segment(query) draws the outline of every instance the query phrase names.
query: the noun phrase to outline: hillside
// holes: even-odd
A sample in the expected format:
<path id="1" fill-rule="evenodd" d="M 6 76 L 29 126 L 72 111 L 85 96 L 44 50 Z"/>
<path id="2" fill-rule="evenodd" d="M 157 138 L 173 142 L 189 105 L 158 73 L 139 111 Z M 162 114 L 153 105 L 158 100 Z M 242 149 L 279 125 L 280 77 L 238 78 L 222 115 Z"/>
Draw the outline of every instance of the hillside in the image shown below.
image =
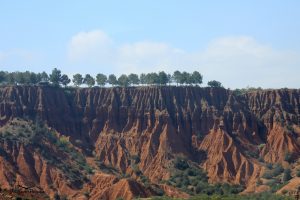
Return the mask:
<path id="1" fill-rule="evenodd" d="M 10 190 L 14 188 L 33 188 L 32 190 L 45 193 L 51 197 L 58 196 L 79 199 L 114 199 L 118 197 L 129 199 L 136 197 L 146 197 L 165 194 L 170 196 L 181 197 L 212 191 L 217 191 L 216 187 L 223 190 L 230 183 L 233 191 L 247 193 L 266 191 L 285 193 L 299 185 L 300 167 L 300 90 L 287 89 L 254 91 L 238 96 L 232 91 L 221 88 L 177 87 L 166 87 L 92 88 L 64 89 L 45 86 L 0 86 L 0 184 L 2 189 Z M 214 186 L 217 182 L 224 185 Z"/>

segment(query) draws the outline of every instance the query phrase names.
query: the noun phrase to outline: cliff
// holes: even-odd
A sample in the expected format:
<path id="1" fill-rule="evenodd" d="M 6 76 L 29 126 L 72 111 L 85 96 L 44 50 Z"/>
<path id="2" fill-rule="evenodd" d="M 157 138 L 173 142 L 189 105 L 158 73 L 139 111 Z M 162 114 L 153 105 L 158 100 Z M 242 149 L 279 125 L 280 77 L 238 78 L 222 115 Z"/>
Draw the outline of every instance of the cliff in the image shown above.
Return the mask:
<path id="1" fill-rule="evenodd" d="M 255 183 L 262 175 L 265 170 L 266 163 L 285 163 L 285 154 L 290 153 L 293 160 L 298 159 L 300 151 L 299 139 L 300 135 L 300 90 L 266 90 L 253 92 L 238 96 L 231 91 L 219 88 L 181 87 L 160 87 L 63 89 L 48 87 L 24 86 L 0 87 L 0 125 L 3 129 L 16 118 L 40 119 L 46 123 L 49 129 L 53 129 L 59 136 L 66 136 L 73 147 L 85 157 L 101 163 L 102 166 L 110 166 L 120 174 L 127 174 L 132 180 L 109 177 L 112 183 L 103 189 L 93 190 L 93 188 L 101 188 L 103 179 L 107 179 L 106 175 L 87 175 L 87 181 L 80 187 L 76 187 L 71 183 L 65 183 L 57 177 L 64 177 L 64 173 L 55 166 L 50 169 L 37 154 L 35 150 L 22 146 L 22 142 L 18 142 L 13 151 L 8 149 L 12 146 L 4 142 L 0 145 L 1 152 L 17 158 L 11 160 L 7 159 L 1 153 L 1 187 L 12 187 L 19 180 L 33 177 L 38 180 L 33 183 L 47 193 L 53 196 L 55 192 L 69 196 L 82 194 L 89 190 L 91 199 L 96 199 L 103 195 L 115 195 L 106 198 L 113 199 L 120 196 L 130 200 L 133 196 L 150 196 L 156 194 L 154 190 L 143 185 L 137 175 L 137 170 L 153 184 L 160 184 L 160 179 L 167 180 L 170 176 L 170 165 L 177 156 L 183 156 L 200 167 L 207 171 L 210 183 L 225 182 L 233 184 L 242 184 L 250 191 L 255 191 Z M 43 183 L 42 179 L 50 180 L 56 184 L 52 184 L 50 188 Z M 115 188 L 126 188 L 126 191 L 119 191 Z M 103 169 L 94 167 L 94 171 Z M 21 157 L 25 154 L 26 158 Z"/>

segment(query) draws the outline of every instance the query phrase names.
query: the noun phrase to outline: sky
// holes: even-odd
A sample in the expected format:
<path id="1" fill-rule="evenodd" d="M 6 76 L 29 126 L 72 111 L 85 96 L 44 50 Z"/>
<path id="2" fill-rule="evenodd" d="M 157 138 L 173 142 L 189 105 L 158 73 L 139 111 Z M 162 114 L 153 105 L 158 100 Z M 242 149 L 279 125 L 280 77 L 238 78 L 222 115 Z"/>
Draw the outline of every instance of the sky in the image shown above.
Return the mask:
<path id="1" fill-rule="evenodd" d="M 261 87 L 266 88 L 299 88 L 300 62 L 300 0 L 211 0 L 207 1 L 193 0 L 129 0 L 125 1 L 117 0 L 104 1 L 96 0 L 76 1 L 66 0 L 62 1 L 54 0 L 50 1 L 30 0 L 22 1 L 12 0 L 8 1 L 0 0 L 0 70 L 9 71 L 28 71 L 40 72 L 45 71 L 50 73 L 55 66 L 70 77 L 76 73 L 95 75 L 99 73 L 120 75 L 121 74 L 155 72 L 164 71 L 172 74 L 175 70 L 191 72 L 198 71 L 204 76 L 204 85 L 211 80 L 218 80 L 227 88 Z"/>

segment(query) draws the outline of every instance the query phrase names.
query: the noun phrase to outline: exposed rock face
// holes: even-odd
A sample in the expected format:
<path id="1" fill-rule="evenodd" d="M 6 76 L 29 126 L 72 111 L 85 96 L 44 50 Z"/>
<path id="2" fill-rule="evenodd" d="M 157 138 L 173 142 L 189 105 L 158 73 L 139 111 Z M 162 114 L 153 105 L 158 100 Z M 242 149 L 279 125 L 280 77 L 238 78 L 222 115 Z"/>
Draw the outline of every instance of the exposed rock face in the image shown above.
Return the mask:
<path id="1" fill-rule="evenodd" d="M 276 193 L 280 194 L 284 193 L 284 191 L 292 192 L 297 193 L 297 191 L 299 191 L 300 179 L 299 177 L 296 177 L 292 179 L 292 181 L 291 179 L 289 183 L 276 192 Z"/>
<path id="2" fill-rule="evenodd" d="M 14 144 L 9 144 L 1 143 L 0 145 L 1 151 L 5 152 L 6 156 L 0 157 L 0 166 L 1 172 L 0 177 L 0 184 L 2 189 L 23 188 L 29 188 L 34 191 L 37 192 L 43 191 L 49 195 L 53 197 L 56 192 L 70 196 L 74 195 L 76 193 L 76 189 L 71 187 L 68 183 L 63 174 L 54 167 L 48 164 L 46 161 L 38 152 L 32 151 L 32 149 L 25 148 L 22 144 L 12 143 Z"/>
<path id="3" fill-rule="evenodd" d="M 179 87 L 104 88 L 80 89 L 66 90 L 48 87 L 20 86 L 0 87 L 0 126 L 3 126 L 16 117 L 38 117 L 46 121 L 49 127 L 53 128 L 61 134 L 70 137 L 70 141 L 88 155 L 94 150 L 94 156 L 106 165 L 110 165 L 124 173 L 133 175 L 132 168 L 132 157 L 138 157 L 139 161 L 137 165 L 140 171 L 154 183 L 159 183 L 159 180 L 169 178 L 169 162 L 177 155 L 183 155 L 206 170 L 211 182 L 227 182 L 231 183 L 249 185 L 253 184 L 260 175 L 264 165 L 256 160 L 259 156 L 269 163 L 282 162 L 286 153 L 290 151 L 296 159 L 300 153 L 300 144 L 296 142 L 300 135 L 299 127 L 300 123 L 300 90 L 278 90 L 253 92 L 238 97 L 231 91 L 219 88 Z M 91 198 L 96 199 L 106 195 L 113 195 L 106 198 L 111 199 L 120 196 L 129 199 L 137 195 L 148 196 L 152 193 L 134 181 L 111 179 L 107 181 L 105 175 L 94 176 L 95 183 L 104 181 L 111 184 L 103 189 L 103 184 L 94 185 L 97 190 L 91 190 Z M 43 174 L 52 172 L 37 155 L 24 156 L 25 149 L 20 146 L 14 151 L 8 151 L 15 155 L 18 170 L 31 180 L 40 179 L 35 182 L 48 192 L 45 185 L 49 176 L 55 179 L 58 175 L 53 174 L 44 178 Z M 15 180 L 10 180 L 15 166 L 10 166 L 1 154 L 0 161 L 0 182 L 2 186 L 9 187 Z M 117 189 L 126 187 L 126 191 Z M 77 144 L 77 139 L 83 142 Z M 63 187 L 61 184 L 54 187 Z"/>
<path id="4" fill-rule="evenodd" d="M 121 179 L 121 180 L 116 177 L 112 175 L 102 174 L 96 174 L 93 178 L 91 188 L 90 199 L 96 200 L 101 199 L 118 199 L 116 198 L 121 197 L 124 199 L 128 200 L 132 199 L 137 196 L 141 197 L 147 197 L 153 195 L 155 195 L 155 193 L 148 189 L 147 189 L 140 184 L 133 180 L 129 179 Z"/>
<path id="5" fill-rule="evenodd" d="M 261 168 L 258 164 L 245 156 L 241 150 L 241 149 L 229 135 L 228 133 L 222 130 L 213 131 L 206 136 L 200 146 L 200 149 L 207 152 L 207 158 L 203 166 L 208 172 L 209 177 L 216 182 L 222 182 L 226 181 L 238 184 L 244 184 L 253 181 L 255 182 L 256 178 L 259 177 L 260 172 Z"/>
<path id="6" fill-rule="evenodd" d="M 288 151 L 296 156 L 300 153 L 299 144 L 296 139 L 296 138 L 300 136 L 299 128 L 300 122 L 300 90 L 268 90 L 266 91 L 261 91 L 253 93 L 249 93 L 245 95 L 246 100 L 251 111 L 260 119 L 261 119 L 265 127 L 266 137 L 266 144 L 264 148 L 261 153 L 265 160 L 269 162 L 276 162 L 284 160 L 284 156 Z"/>

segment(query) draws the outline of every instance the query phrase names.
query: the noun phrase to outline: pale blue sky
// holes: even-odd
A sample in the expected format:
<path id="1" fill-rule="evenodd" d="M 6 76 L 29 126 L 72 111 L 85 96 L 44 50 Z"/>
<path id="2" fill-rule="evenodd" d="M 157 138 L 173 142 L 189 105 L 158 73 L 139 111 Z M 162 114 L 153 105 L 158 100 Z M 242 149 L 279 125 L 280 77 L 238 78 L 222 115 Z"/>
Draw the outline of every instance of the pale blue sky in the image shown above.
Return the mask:
<path id="1" fill-rule="evenodd" d="M 251 86 L 259 86 L 271 88 L 289 87 L 300 88 L 298 77 L 300 73 L 300 1 L 296 0 L 218 0 L 202 1 L 194 0 L 180 1 L 170 0 L 158 1 L 154 0 L 148 1 L 134 0 L 122 1 L 68 1 L 40 1 L 36 0 L 18 1 L 14 0 L 8 1 L 1 0 L 0 5 L 0 70 L 15 71 L 22 71 L 29 70 L 37 72 L 44 70 L 50 72 L 53 67 L 57 67 L 70 76 L 76 72 L 94 74 L 101 72 L 106 74 L 115 73 L 146 72 L 164 70 L 172 73 L 175 69 L 190 71 L 197 70 L 203 74 L 206 81 L 213 79 L 219 80 L 227 87 L 233 88 Z"/>

